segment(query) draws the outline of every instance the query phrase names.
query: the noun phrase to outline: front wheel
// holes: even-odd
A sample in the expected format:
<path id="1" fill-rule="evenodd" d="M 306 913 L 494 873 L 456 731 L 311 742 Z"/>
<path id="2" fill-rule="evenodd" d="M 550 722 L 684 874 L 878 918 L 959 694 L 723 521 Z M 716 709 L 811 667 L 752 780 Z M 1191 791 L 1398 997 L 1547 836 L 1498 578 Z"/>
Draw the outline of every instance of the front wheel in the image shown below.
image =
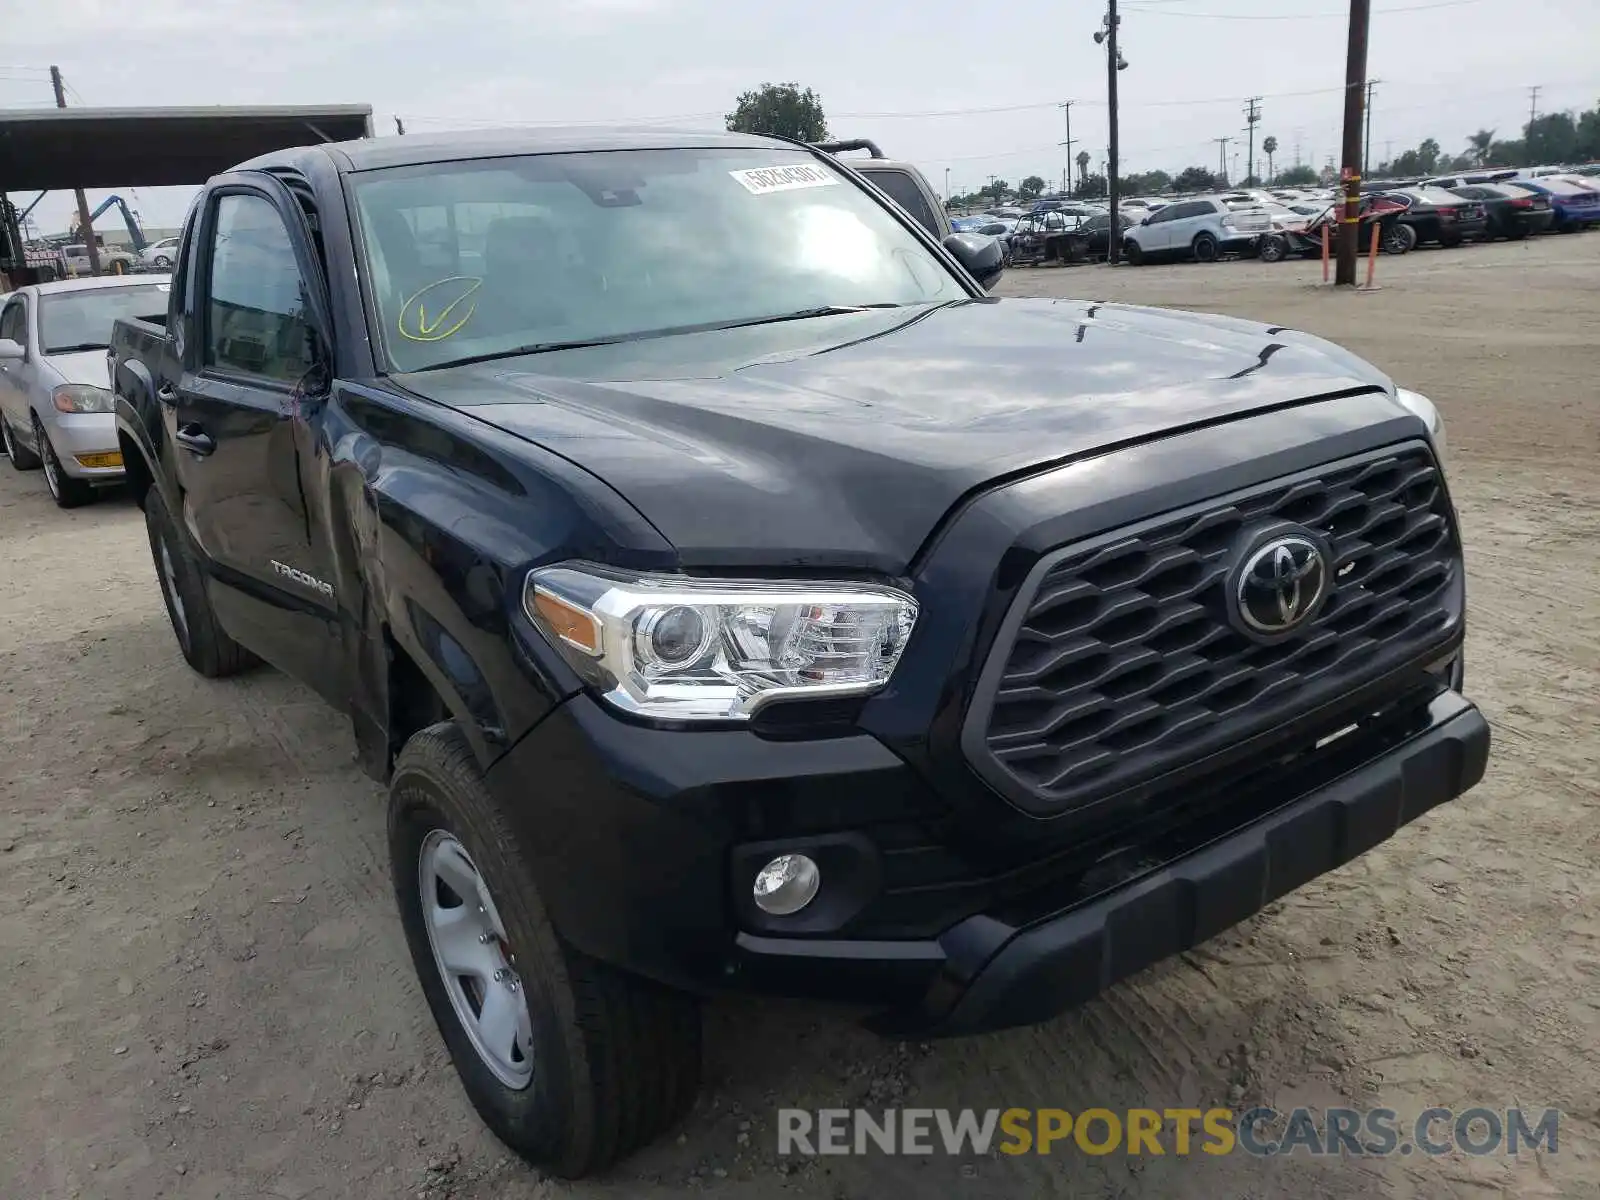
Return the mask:
<path id="1" fill-rule="evenodd" d="M 1383 253 L 1397 255 L 1406 253 L 1415 248 L 1418 239 L 1415 229 L 1411 226 L 1394 221 L 1384 229 L 1380 235 L 1380 248 Z"/>
<path id="2" fill-rule="evenodd" d="M 66 473 L 43 426 L 35 418 L 34 431 L 48 491 L 59 508 L 70 509 L 85 505 L 94 498 L 94 491 L 91 485 Z"/>
<path id="3" fill-rule="evenodd" d="M 156 487 L 152 486 L 146 492 L 144 504 L 148 537 L 161 591 L 182 655 L 194 671 L 210 679 L 235 675 L 259 663 L 258 659 L 222 631 L 205 589 L 201 571 L 182 539 Z"/>
<path id="4" fill-rule="evenodd" d="M 1202 263 L 1213 263 L 1220 257 L 1220 248 L 1217 239 L 1209 233 L 1202 233 L 1196 236 L 1192 244 L 1192 253 L 1195 261 Z"/>
<path id="5" fill-rule="evenodd" d="M 463 734 L 446 722 L 413 735 L 397 759 L 390 791 L 388 827 L 393 883 L 409 948 L 423 991 L 470 1102 L 497 1137 L 533 1165 L 564 1178 L 579 1178 L 622 1159 L 666 1131 L 691 1105 L 699 1086 L 700 1014 L 694 998 L 594 961 L 565 944 L 549 921 L 522 840 L 490 793 Z"/>
<path id="6" fill-rule="evenodd" d="M 1125 241 L 1123 248 L 1123 253 L 1126 260 L 1131 266 L 1139 266 L 1145 262 L 1145 254 L 1137 242 L 1131 241 Z"/>

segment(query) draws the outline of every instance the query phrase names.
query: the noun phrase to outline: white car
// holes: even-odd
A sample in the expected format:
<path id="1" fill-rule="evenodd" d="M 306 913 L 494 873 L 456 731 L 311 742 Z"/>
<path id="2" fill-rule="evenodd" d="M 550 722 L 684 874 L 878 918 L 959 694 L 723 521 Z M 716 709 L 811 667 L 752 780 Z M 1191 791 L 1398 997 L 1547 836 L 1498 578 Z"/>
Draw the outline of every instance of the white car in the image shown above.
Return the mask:
<path id="1" fill-rule="evenodd" d="M 180 238 L 172 237 L 154 243 L 148 246 L 141 255 L 141 261 L 144 266 L 153 270 L 170 271 L 177 259 Z"/>
<path id="2" fill-rule="evenodd" d="M 46 485 L 58 505 L 67 509 L 88 502 L 97 488 L 121 482 L 125 474 L 115 426 L 107 353 L 114 320 L 165 311 L 170 284 L 161 278 L 108 276 L 83 280 L 66 280 L 23 287 L 5 297 L 0 313 L 0 439 L 14 469 L 25 472 L 43 466 Z"/>
<path id="3" fill-rule="evenodd" d="M 1272 225 L 1267 212 L 1259 207 L 1231 208 L 1225 200 L 1215 196 L 1178 201 L 1167 205 L 1128 229 L 1124 236 L 1125 256 L 1132 266 L 1156 257 L 1190 257 L 1199 262 L 1214 262 L 1225 252 L 1246 250 L 1258 244 L 1260 236 L 1271 231 Z"/>

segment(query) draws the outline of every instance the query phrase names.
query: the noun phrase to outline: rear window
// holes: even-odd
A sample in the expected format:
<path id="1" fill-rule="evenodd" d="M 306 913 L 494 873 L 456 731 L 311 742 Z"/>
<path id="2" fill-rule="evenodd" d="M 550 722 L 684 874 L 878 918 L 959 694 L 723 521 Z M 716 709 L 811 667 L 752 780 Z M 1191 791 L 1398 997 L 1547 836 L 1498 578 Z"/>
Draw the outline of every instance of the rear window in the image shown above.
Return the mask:
<path id="1" fill-rule="evenodd" d="M 874 169 L 869 167 L 860 170 L 863 175 L 904 209 L 932 233 L 938 234 L 938 223 L 920 187 L 908 173 L 897 169 Z"/>

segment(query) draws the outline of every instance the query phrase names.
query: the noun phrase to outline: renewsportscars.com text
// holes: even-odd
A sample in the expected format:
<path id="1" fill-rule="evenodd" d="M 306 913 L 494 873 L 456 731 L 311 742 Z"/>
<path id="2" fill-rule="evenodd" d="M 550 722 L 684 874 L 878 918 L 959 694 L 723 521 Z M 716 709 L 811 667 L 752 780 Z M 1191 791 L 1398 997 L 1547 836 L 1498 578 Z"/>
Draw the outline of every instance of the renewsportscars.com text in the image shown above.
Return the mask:
<path id="1" fill-rule="evenodd" d="M 1429 1108 L 1408 1119 L 1388 1108 L 1279 1111 L 1260 1106 L 1249 1110 L 1181 1108 L 1112 1110 L 1098 1107 L 1075 1112 L 1057 1108 L 849 1110 L 779 1109 L 777 1148 L 779 1155 L 950 1154 L 986 1155 L 993 1150 L 1009 1155 L 1066 1153 L 1187 1156 L 1245 1154 L 1261 1157 L 1301 1154 L 1315 1157 L 1467 1154 L 1476 1156 L 1559 1150 L 1560 1110 Z"/>

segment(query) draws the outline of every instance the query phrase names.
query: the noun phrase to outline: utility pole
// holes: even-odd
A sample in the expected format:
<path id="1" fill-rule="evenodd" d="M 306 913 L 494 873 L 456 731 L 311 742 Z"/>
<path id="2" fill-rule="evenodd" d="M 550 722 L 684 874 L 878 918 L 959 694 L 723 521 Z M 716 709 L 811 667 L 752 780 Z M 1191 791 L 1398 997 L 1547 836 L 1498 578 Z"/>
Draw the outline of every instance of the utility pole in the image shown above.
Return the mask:
<path id="1" fill-rule="evenodd" d="M 1120 240 L 1118 164 L 1119 117 L 1118 100 L 1118 71 L 1125 66 L 1118 49 L 1118 30 L 1120 18 L 1117 12 L 1117 0 L 1107 0 L 1107 12 L 1105 20 L 1108 102 L 1108 144 L 1107 179 L 1109 207 L 1108 265 L 1115 267 L 1120 259 Z"/>
<path id="2" fill-rule="evenodd" d="M 1064 111 L 1066 128 L 1066 140 L 1060 143 L 1066 150 L 1067 169 L 1064 178 L 1063 191 L 1070 194 L 1072 158 L 1072 148 L 1076 143 L 1071 133 L 1070 110 L 1074 102 L 1070 100 L 1057 105 Z"/>
<path id="3" fill-rule="evenodd" d="M 1247 155 L 1247 178 L 1255 177 L 1254 164 L 1254 136 L 1255 128 L 1262 118 L 1260 107 L 1261 96 L 1249 98 L 1245 112 L 1247 120 L 1248 146 Z"/>
<path id="4" fill-rule="evenodd" d="M 1383 81 L 1369 78 L 1366 85 L 1365 104 L 1365 132 L 1361 168 L 1363 177 L 1367 175 L 1370 170 L 1371 127 L 1373 90 L 1376 84 Z"/>
<path id="5" fill-rule="evenodd" d="M 950 180 L 950 168 L 946 167 L 944 172 L 945 176 L 945 202 L 947 210 L 950 206 L 951 195 Z"/>
<path id="6" fill-rule="evenodd" d="M 1350 0 L 1341 178 L 1345 202 L 1338 233 L 1336 285 L 1354 287 L 1357 282 L 1364 93 L 1367 83 L 1367 56 L 1371 9 L 1371 0 Z"/>
<path id="7" fill-rule="evenodd" d="M 1537 85 L 1529 87 L 1530 97 L 1530 126 L 1537 118 L 1537 102 L 1539 93 L 1543 87 Z"/>
<path id="8" fill-rule="evenodd" d="M 1226 136 L 1214 139 L 1219 145 L 1219 179 L 1226 179 L 1228 174 L 1227 167 L 1227 147 L 1234 139 Z"/>
<path id="9" fill-rule="evenodd" d="M 402 118 L 397 115 L 394 119 L 397 135 L 401 136 L 405 135 L 405 130 Z"/>
<path id="10" fill-rule="evenodd" d="M 94 232 L 90 220 L 88 203 L 83 189 L 79 186 L 75 190 L 80 226 L 80 232 L 85 239 L 91 274 L 98 277 L 101 273 L 100 260 Z M 57 108 L 67 108 L 62 77 L 58 67 L 53 65 L 49 68 Z"/>

